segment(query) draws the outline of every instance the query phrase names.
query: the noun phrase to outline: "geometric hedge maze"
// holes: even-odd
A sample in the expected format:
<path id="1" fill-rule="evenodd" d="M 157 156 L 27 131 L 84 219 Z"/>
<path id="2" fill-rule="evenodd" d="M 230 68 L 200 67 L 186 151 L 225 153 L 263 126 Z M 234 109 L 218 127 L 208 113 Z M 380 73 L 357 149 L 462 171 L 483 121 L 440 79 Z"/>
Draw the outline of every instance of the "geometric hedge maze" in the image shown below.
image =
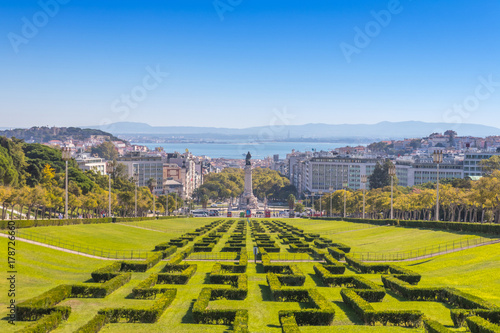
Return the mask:
<path id="1" fill-rule="evenodd" d="M 272 301 L 277 302 L 300 302 L 300 310 L 280 310 L 278 317 L 283 333 L 300 332 L 300 326 L 329 326 L 335 319 L 335 308 L 332 301 L 322 295 L 319 288 L 304 288 L 306 276 L 297 265 L 291 262 L 273 260 L 273 254 L 281 252 L 304 253 L 318 260 L 310 265 L 319 287 L 341 288 L 340 293 L 343 303 L 353 311 L 365 325 L 393 325 L 409 327 L 423 326 L 427 332 L 454 332 L 441 324 L 428 318 L 420 310 L 376 310 L 372 304 L 383 301 L 387 290 L 406 300 L 440 302 L 446 303 L 451 309 L 450 316 L 456 327 L 467 327 L 472 332 L 500 332 L 500 308 L 477 297 L 452 288 L 425 288 L 417 286 L 422 276 L 411 271 L 393 264 L 379 263 L 364 263 L 349 255 L 350 247 L 302 230 L 280 221 L 219 220 L 157 246 L 146 261 L 123 261 L 115 262 L 91 273 L 94 282 L 75 285 L 61 285 L 43 294 L 22 303 L 17 307 L 18 320 L 36 321 L 21 332 L 49 332 L 70 316 L 71 308 L 57 305 L 64 299 L 78 297 L 104 298 L 131 280 L 131 272 L 145 272 L 163 260 L 168 260 L 158 273 L 151 274 L 132 289 L 132 297 L 136 299 L 154 299 L 153 305 L 142 308 L 103 308 L 89 321 L 75 332 L 82 333 L 97 332 L 108 323 L 119 322 L 155 323 L 173 301 L 178 293 L 175 285 L 188 284 L 198 267 L 190 261 L 183 261 L 191 254 L 197 252 L 212 252 L 216 244 L 224 252 L 234 252 L 235 262 L 215 262 L 192 308 L 192 321 L 197 324 L 232 325 L 234 332 L 248 332 L 248 323 L 251 310 L 242 306 L 226 309 L 210 308 L 210 302 L 222 299 L 240 301 L 246 300 L 249 292 L 247 271 L 249 258 L 247 251 L 247 232 L 250 231 L 253 246 L 258 248 L 258 274 L 265 274 Z M 362 276 L 362 274 L 380 274 L 383 287 Z M 355 271 L 356 275 L 345 275 L 346 268 Z M 328 331 L 335 331 L 335 326 L 331 326 Z M 227 240 L 222 244 L 222 237 Z"/>

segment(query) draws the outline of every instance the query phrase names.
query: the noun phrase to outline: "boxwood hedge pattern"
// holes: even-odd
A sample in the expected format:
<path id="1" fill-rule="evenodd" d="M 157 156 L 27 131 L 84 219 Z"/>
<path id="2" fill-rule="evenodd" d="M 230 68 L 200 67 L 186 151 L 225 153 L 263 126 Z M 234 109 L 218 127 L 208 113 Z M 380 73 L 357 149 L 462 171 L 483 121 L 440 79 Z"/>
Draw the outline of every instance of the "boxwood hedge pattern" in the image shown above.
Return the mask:
<path id="1" fill-rule="evenodd" d="M 450 312 L 453 321 L 457 327 L 467 324 L 468 328 L 473 332 L 500 332 L 500 309 L 494 305 L 477 297 L 452 288 L 423 288 L 415 286 L 420 282 L 421 276 L 413 271 L 392 264 L 378 263 L 365 263 L 356 259 L 349 255 L 350 247 L 344 244 L 326 241 L 313 235 L 306 234 L 301 230 L 280 221 L 267 222 L 266 226 L 273 226 L 273 231 L 278 232 L 283 244 L 295 245 L 292 250 L 297 252 L 297 247 L 306 248 L 307 244 L 312 251 L 321 254 L 326 264 L 317 264 L 313 267 L 316 274 L 326 286 L 344 286 L 349 288 L 341 289 L 341 295 L 344 302 L 353 309 L 366 324 L 371 325 L 378 323 L 384 325 L 389 324 L 403 326 L 414 327 L 423 325 L 427 332 L 452 332 L 438 322 L 428 319 L 419 310 L 392 310 L 376 311 L 369 302 L 380 301 L 385 294 L 385 289 L 359 276 L 343 276 L 346 267 L 338 261 L 344 259 L 349 268 L 363 274 L 381 273 L 384 287 L 410 300 L 431 301 L 443 302 L 453 307 Z M 264 270 L 268 272 L 267 279 L 274 299 L 284 301 L 305 301 L 305 294 L 298 289 L 283 287 L 274 272 L 287 273 L 283 265 L 274 265 L 265 251 L 261 251 Z M 292 313 L 284 313 L 280 315 L 283 332 L 300 332 L 299 323 Z M 437 223 L 433 228 L 453 230 L 479 230 L 491 232 L 496 228 L 469 226 L 460 226 L 453 224 L 443 224 Z M 378 224 L 387 224 L 387 220 L 383 222 L 377 221 Z M 422 226 L 419 222 L 411 226 Z M 431 223 L 424 226 L 431 227 Z M 312 240 L 313 244 L 306 243 Z"/>
<path id="2" fill-rule="evenodd" d="M 132 272 L 145 272 L 165 258 L 176 252 L 177 246 L 170 243 L 163 243 L 156 246 L 146 260 L 140 261 L 116 261 L 92 272 L 93 284 L 60 285 L 40 295 L 20 303 L 16 308 L 17 321 L 33 321 L 35 322 L 18 332 L 48 332 L 58 327 L 60 323 L 67 319 L 71 312 L 71 307 L 57 305 L 67 298 L 83 297 L 102 298 L 107 296 L 130 281 Z M 153 296 L 157 299 L 151 307 L 140 309 L 135 308 L 103 309 L 92 319 L 76 331 L 82 333 L 97 332 L 108 323 L 123 320 L 130 322 L 156 322 L 163 312 L 174 300 L 177 290 L 170 288 L 161 288 L 151 292 L 152 288 L 158 281 L 158 274 L 153 274 L 135 288 L 133 293 L 135 298 L 148 298 Z M 164 270 L 173 274 L 178 273 L 180 282 L 185 282 L 196 272 L 196 265 L 177 265 L 193 251 L 193 247 L 189 247 L 178 253 L 165 265 L 170 268 Z M 197 229 L 192 233 L 188 233 L 187 237 L 202 235 L 220 226 L 224 221 L 219 220 Z M 160 275 L 160 283 L 169 279 Z M 184 241 L 178 244 L 184 246 Z"/>
<path id="3" fill-rule="evenodd" d="M 239 252 L 238 263 L 215 263 L 209 276 L 209 285 L 201 291 L 193 306 L 193 319 L 195 323 L 232 325 L 235 332 L 248 332 L 249 309 L 210 309 L 208 302 L 221 299 L 244 300 L 248 294 L 248 278 L 246 274 L 248 259 L 246 251 L 247 227 L 250 226 L 253 245 L 258 247 L 261 264 L 274 301 L 291 302 L 305 302 L 312 307 L 296 311 L 279 311 L 279 319 L 283 332 L 300 332 L 300 327 L 306 325 L 331 325 L 335 314 L 332 304 L 315 288 L 304 288 L 305 276 L 297 265 L 272 262 L 269 252 L 279 252 L 286 247 L 289 252 L 307 253 L 313 258 L 322 258 L 322 262 L 312 265 L 320 286 L 339 287 L 342 299 L 367 325 L 395 325 L 411 327 L 423 326 L 427 332 L 452 332 L 440 323 L 427 318 L 419 310 L 375 310 L 369 302 L 379 302 L 385 297 L 385 288 L 411 301 L 434 301 L 443 302 L 451 306 L 450 315 L 456 327 L 465 326 L 472 332 L 500 332 L 500 308 L 473 295 L 450 288 L 423 288 L 418 286 L 422 276 L 405 268 L 385 263 L 366 263 L 351 257 L 349 246 L 302 230 L 281 221 L 268 220 L 247 222 L 240 219 L 222 247 L 224 251 Z M 131 272 L 145 272 L 165 258 L 171 257 L 160 272 L 150 275 L 133 289 L 132 296 L 138 299 L 155 299 L 150 307 L 118 308 L 108 308 L 99 310 L 98 314 L 75 332 L 82 333 L 97 332 L 110 322 L 132 322 L 155 323 L 174 300 L 177 290 L 170 285 L 189 283 L 189 279 L 196 273 L 197 265 L 183 262 L 194 251 L 210 252 L 234 224 L 236 220 L 219 220 L 174 239 L 157 245 L 145 261 L 116 261 L 91 273 L 94 284 L 61 285 L 18 305 L 18 320 L 36 321 L 21 332 L 48 332 L 54 329 L 70 316 L 71 308 L 57 305 L 64 299 L 74 297 L 105 297 L 130 281 Z M 362 274 L 380 274 L 383 287 L 359 275 L 344 275 L 346 267 Z M 433 228 L 456 230 L 460 227 L 453 224 L 433 224 Z M 392 220 L 378 223 L 410 226 Z"/>

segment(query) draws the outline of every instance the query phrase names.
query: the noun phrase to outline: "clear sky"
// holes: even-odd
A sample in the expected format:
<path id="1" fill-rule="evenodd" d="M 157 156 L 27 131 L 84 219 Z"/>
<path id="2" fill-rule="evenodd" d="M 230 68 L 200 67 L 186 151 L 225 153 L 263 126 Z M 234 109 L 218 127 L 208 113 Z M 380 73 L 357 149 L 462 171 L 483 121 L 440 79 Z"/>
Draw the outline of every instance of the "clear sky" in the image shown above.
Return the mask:
<path id="1" fill-rule="evenodd" d="M 163 0 L 159 1 L 99 0 L 0 0 L 0 127 L 61 126 L 97 125 L 120 121 L 143 122 L 159 126 L 201 126 L 234 127 L 266 126 L 276 121 L 276 114 L 286 112 L 287 123 L 295 125 L 309 123 L 376 123 L 382 121 L 420 120 L 430 122 L 457 122 L 485 124 L 500 127 L 500 0 L 405 0 L 397 1 L 359 0 Z"/>

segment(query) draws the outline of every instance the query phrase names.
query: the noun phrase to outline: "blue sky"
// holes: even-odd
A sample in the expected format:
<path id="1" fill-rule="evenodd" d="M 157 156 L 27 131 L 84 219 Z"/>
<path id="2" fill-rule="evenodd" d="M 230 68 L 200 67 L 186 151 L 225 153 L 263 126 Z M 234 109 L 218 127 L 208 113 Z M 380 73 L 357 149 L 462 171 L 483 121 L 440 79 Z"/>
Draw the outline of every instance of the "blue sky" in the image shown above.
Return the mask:
<path id="1" fill-rule="evenodd" d="M 120 121 L 144 122 L 152 125 L 237 127 L 264 126 L 276 123 L 276 114 L 286 112 L 286 123 L 294 125 L 319 122 L 332 124 L 414 120 L 431 122 L 476 123 L 500 127 L 500 2 L 492 0 L 407 0 L 393 1 L 315 0 L 306 1 L 214 0 L 199 1 L 179 0 L 157 1 L 95 0 L 0 0 L 0 118 L 0 127 L 59 126 L 97 125 Z"/>

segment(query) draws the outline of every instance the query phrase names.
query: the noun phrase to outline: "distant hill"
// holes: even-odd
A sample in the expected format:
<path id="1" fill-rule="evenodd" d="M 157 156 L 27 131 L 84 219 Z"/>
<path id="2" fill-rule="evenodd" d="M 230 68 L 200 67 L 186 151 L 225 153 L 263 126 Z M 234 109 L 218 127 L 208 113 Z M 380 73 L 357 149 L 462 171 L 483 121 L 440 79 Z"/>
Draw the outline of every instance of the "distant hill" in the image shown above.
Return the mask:
<path id="1" fill-rule="evenodd" d="M 84 129 L 76 127 L 33 127 L 28 129 L 14 129 L 0 130 L 0 136 L 4 136 L 10 138 L 14 137 L 20 139 L 31 142 L 42 143 L 54 140 L 59 140 L 63 141 L 68 139 L 81 140 L 89 139 L 92 136 L 96 135 L 105 136 L 109 136 L 112 141 L 123 141 L 112 134 L 101 130 L 88 128 Z"/>
<path id="2" fill-rule="evenodd" d="M 120 122 L 109 125 L 106 129 L 115 135 L 126 134 L 135 134 L 161 136 L 183 136 L 187 138 L 213 138 L 226 139 L 230 137 L 241 138 L 269 138 L 269 133 L 273 133 L 273 139 L 279 140 L 296 139 L 336 139 L 341 138 L 364 139 L 397 139 L 419 137 L 424 137 L 436 132 L 442 133 L 449 129 L 455 130 L 459 136 L 475 136 L 482 137 L 496 135 L 500 135 L 500 129 L 495 127 L 473 124 L 428 123 L 419 121 L 389 122 L 385 121 L 375 124 L 345 124 L 333 125 L 320 123 L 316 124 L 295 125 L 283 126 L 274 130 L 270 127 L 253 127 L 242 129 L 227 128 L 171 126 L 166 127 L 152 126 L 144 123 Z M 88 128 L 100 128 L 97 126 Z"/>

